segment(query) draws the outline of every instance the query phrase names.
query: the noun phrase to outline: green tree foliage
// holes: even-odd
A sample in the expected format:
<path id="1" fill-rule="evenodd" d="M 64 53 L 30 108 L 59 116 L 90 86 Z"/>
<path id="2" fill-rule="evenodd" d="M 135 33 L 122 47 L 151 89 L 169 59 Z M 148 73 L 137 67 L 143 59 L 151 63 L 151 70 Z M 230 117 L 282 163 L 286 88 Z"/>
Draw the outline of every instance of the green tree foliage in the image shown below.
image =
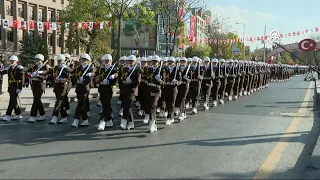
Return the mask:
<path id="1" fill-rule="evenodd" d="M 29 34 L 24 35 L 24 39 L 20 41 L 21 45 L 21 51 L 22 51 L 19 56 L 19 59 L 22 65 L 26 65 L 27 64 L 31 61 L 33 61 L 36 55 L 36 54 L 40 54 L 44 55 L 46 61 L 48 58 L 48 49 L 46 44 L 45 46 L 43 39 L 42 40 L 42 36 L 39 35 L 35 38 Z"/>
<path id="2" fill-rule="evenodd" d="M 201 45 L 195 44 L 195 46 L 193 47 L 189 46 L 185 51 L 185 56 L 189 58 L 191 58 L 195 56 L 202 58 L 209 57 L 210 57 L 212 49 L 210 46 L 205 45 Z"/>
<path id="3" fill-rule="evenodd" d="M 144 6 L 144 2 L 140 3 L 137 3 L 133 5 L 134 0 L 112 0 L 114 1 L 103 0 L 104 7 L 105 7 L 109 10 L 112 15 L 112 25 L 114 29 L 117 29 L 117 35 L 116 40 L 117 38 L 117 47 L 116 60 L 120 58 L 121 52 L 121 39 L 120 37 L 122 28 L 123 28 L 123 20 L 132 19 L 137 19 L 141 20 L 142 24 L 147 25 L 153 25 L 155 24 L 154 17 L 154 12 Z"/>
<path id="4" fill-rule="evenodd" d="M 98 28 L 94 28 L 90 31 L 80 27 L 84 24 L 79 25 L 78 22 L 106 22 L 111 20 L 110 14 L 110 11 L 105 7 L 103 2 L 99 0 L 70 0 L 70 2 L 66 9 L 63 12 L 60 21 L 65 22 L 69 22 L 69 28 L 64 31 L 67 35 L 66 49 L 68 53 L 73 54 L 78 47 L 86 52 L 94 56 L 99 56 L 105 53 L 112 53 L 110 46 L 111 38 L 111 34 L 110 30 L 106 28 L 106 24 L 104 24 L 103 29 Z"/>

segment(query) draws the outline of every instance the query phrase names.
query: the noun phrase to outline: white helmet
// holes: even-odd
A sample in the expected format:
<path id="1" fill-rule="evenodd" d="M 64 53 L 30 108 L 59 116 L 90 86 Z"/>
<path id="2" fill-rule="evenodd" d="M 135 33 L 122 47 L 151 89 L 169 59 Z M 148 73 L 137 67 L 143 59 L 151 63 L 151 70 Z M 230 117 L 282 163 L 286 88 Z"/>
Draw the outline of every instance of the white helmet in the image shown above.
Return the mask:
<path id="1" fill-rule="evenodd" d="M 141 56 L 140 61 L 146 61 L 146 57 L 142 57 Z"/>
<path id="2" fill-rule="evenodd" d="M 152 56 L 148 56 L 146 60 L 147 61 L 151 61 L 152 60 Z"/>
<path id="3" fill-rule="evenodd" d="M 9 60 L 12 61 L 19 61 L 18 57 L 16 55 L 12 55 Z"/>
<path id="4" fill-rule="evenodd" d="M 234 63 L 238 63 L 240 61 L 236 60 L 233 60 Z"/>
<path id="5" fill-rule="evenodd" d="M 169 57 L 167 61 L 170 61 L 175 62 L 175 58 L 173 57 Z"/>
<path id="6" fill-rule="evenodd" d="M 180 59 L 181 58 L 177 57 L 176 56 L 175 61 L 179 61 Z"/>
<path id="7" fill-rule="evenodd" d="M 195 56 L 192 58 L 192 62 L 199 62 L 199 58 Z"/>
<path id="8" fill-rule="evenodd" d="M 127 57 L 127 61 L 128 60 L 136 61 L 136 56 L 135 55 L 131 55 Z"/>
<path id="9" fill-rule="evenodd" d="M 164 57 L 162 59 L 165 63 L 166 61 L 167 63 L 168 57 Z"/>
<path id="10" fill-rule="evenodd" d="M 88 59 L 86 60 L 91 61 L 91 56 L 90 58 L 89 54 L 85 53 L 86 54 L 82 54 L 80 58 L 83 59 Z"/>
<path id="11" fill-rule="evenodd" d="M 121 58 L 118 60 L 123 61 L 127 60 L 126 56 L 121 56 L 123 57 L 119 57 Z"/>
<path id="12" fill-rule="evenodd" d="M 153 57 L 152 55 L 151 60 L 156 61 L 160 62 L 158 61 L 160 61 L 160 57 L 156 55 L 154 56 Z"/>
<path id="13" fill-rule="evenodd" d="M 139 60 L 142 58 L 138 57 L 136 59 L 137 61 L 141 61 Z"/>
<path id="14" fill-rule="evenodd" d="M 225 63 L 225 59 L 220 59 L 219 62 L 221 63 Z"/>
<path id="15" fill-rule="evenodd" d="M 233 63 L 234 61 L 231 59 L 226 62 L 230 63 Z"/>
<path id="16" fill-rule="evenodd" d="M 208 57 L 206 57 L 202 60 L 205 62 L 210 62 L 210 58 Z"/>
<path id="17" fill-rule="evenodd" d="M 218 59 L 214 58 L 210 60 L 212 61 L 210 62 L 214 63 L 218 63 Z"/>
<path id="18" fill-rule="evenodd" d="M 111 60 L 112 62 L 112 56 L 110 54 L 107 54 L 103 55 L 101 59 L 102 61 Z"/>
<path id="19" fill-rule="evenodd" d="M 180 61 L 187 61 L 187 58 L 183 57 L 178 60 Z"/>
<path id="20" fill-rule="evenodd" d="M 37 54 L 35 57 L 36 60 L 40 60 L 43 61 L 44 60 L 44 56 L 41 54 Z"/>
<path id="21" fill-rule="evenodd" d="M 66 60 L 66 56 L 63 54 L 58 54 L 57 57 L 58 62 L 59 61 L 63 61 Z"/>
<path id="22" fill-rule="evenodd" d="M 71 58 L 70 54 L 66 53 L 64 54 L 65 58 L 71 59 Z"/>

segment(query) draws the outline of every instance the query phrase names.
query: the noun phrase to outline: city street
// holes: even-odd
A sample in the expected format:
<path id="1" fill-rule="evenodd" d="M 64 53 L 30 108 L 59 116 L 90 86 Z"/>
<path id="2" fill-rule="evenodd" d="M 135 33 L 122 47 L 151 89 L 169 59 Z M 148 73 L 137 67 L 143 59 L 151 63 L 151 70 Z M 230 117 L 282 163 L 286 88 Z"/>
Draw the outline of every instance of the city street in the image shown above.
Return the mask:
<path id="1" fill-rule="evenodd" d="M 96 99 L 92 98 L 91 102 L 91 126 L 85 128 L 71 129 L 72 117 L 70 115 L 68 124 L 58 125 L 48 125 L 52 111 L 52 104 L 45 97 L 53 102 L 54 96 L 52 90 L 48 88 L 45 95 L 42 99 L 50 104 L 46 109 L 48 120 L 40 123 L 30 124 L 26 122 L 29 116 L 28 109 L 22 120 L 7 122 L 0 121 L 0 177 L 6 179 L 10 178 L 65 179 L 116 179 L 123 178 L 138 179 L 145 178 L 150 179 L 169 178 L 182 179 L 243 178 L 301 178 L 307 166 L 316 137 L 313 131 L 314 122 L 313 107 L 314 84 L 303 80 L 304 76 L 297 76 L 285 82 L 270 82 L 269 87 L 250 95 L 206 111 L 199 110 L 198 115 L 189 115 L 187 120 L 168 126 L 164 126 L 164 119 L 160 118 L 157 132 L 153 134 L 146 133 L 149 126 L 142 124 L 142 118 L 137 119 L 134 130 L 126 131 L 119 130 L 120 118 L 116 116 L 115 126 L 102 132 L 97 130 L 98 118 L 100 108 L 96 106 Z M 22 92 L 22 104 L 28 104 L 32 96 L 29 89 Z M 116 103 L 118 97 L 114 97 L 112 105 L 117 116 L 120 107 Z M 2 98 L 1 110 L 7 106 Z M 77 103 L 72 102 L 72 114 Z M 24 93 L 29 92 L 29 98 L 24 97 Z"/>

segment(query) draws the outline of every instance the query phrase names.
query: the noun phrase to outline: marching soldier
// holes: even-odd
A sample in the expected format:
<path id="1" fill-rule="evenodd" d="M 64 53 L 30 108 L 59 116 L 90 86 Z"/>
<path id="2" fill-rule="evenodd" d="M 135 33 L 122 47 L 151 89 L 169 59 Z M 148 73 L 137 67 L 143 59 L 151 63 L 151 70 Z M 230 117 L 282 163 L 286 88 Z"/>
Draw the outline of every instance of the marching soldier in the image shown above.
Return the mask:
<path id="1" fill-rule="evenodd" d="M 246 74 L 244 66 L 244 61 L 240 60 L 239 61 L 239 68 L 240 80 L 238 90 L 239 88 L 239 95 L 241 98 L 244 94 L 244 83 Z"/>
<path id="2" fill-rule="evenodd" d="M 67 112 L 67 108 L 65 98 L 67 95 L 69 89 L 68 89 L 70 85 L 68 84 L 70 83 L 72 84 L 70 75 L 73 71 L 73 69 L 72 69 L 66 65 L 66 58 L 64 54 L 60 54 L 57 56 L 57 60 L 58 64 L 49 71 L 48 70 L 48 74 L 52 74 L 54 76 L 52 76 L 55 82 L 54 84 L 53 93 L 54 91 L 56 97 L 56 101 L 53 112 L 52 116 L 53 116 L 49 124 L 55 124 L 60 123 L 58 124 L 63 124 L 67 123 L 67 116 L 68 116 Z M 61 118 L 58 123 L 58 119 L 59 113 L 60 111 Z"/>
<path id="3" fill-rule="evenodd" d="M 228 96 L 228 100 L 231 101 L 232 99 L 233 93 L 233 89 L 235 82 L 235 77 L 236 77 L 235 73 L 235 69 L 233 64 L 233 60 L 231 59 L 227 61 L 228 65 L 227 70 L 228 77 L 227 78 L 226 92 L 226 96 Z"/>
<path id="4" fill-rule="evenodd" d="M 190 65 L 187 65 L 187 60 L 185 57 L 181 57 L 183 58 L 180 58 L 180 69 L 182 73 L 182 77 L 181 84 L 178 85 L 178 92 L 176 100 L 175 107 L 180 109 L 180 114 L 179 121 L 182 121 L 187 118 L 186 113 L 186 97 L 189 90 L 189 86 L 190 78 L 189 73 Z"/>
<path id="5" fill-rule="evenodd" d="M 146 82 L 146 77 L 145 73 L 148 67 L 147 62 L 147 58 L 145 57 L 141 57 L 140 61 L 141 65 L 141 68 L 144 73 L 141 74 L 141 81 L 139 85 L 138 91 L 138 95 L 140 100 L 140 106 L 138 114 L 142 117 L 145 112 L 145 111 L 147 99 L 145 94 L 146 90 L 146 86 L 147 80 Z M 146 124 L 148 123 L 147 121 Z M 147 119 L 149 119 L 148 117 Z"/>
<path id="6" fill-rule="evenodd" d="M 233 88 L 233 97 L 231 97 L 235 100 L 239 99 L 238 98 L 240 89 L 239 89 L 241 78 L 240 65 L 238 60 L 234 60 L 233 62 L 234 62 L 233 66 L 234 70 L 233 72 L 234 72 L 235 79 L 234 83 L 235 81 Z"/>
<path id="7" fill-rule="evenodd" d="M 221 85 L 221 81 L 220 80 L 223 76 L 221 74 L 220 64 L 218 63 L 218 59 L 214 58 L 211 61 L 212 67 L 213 65 L 213 70 L 215 74 L 215 77 L 212 82 L 213 82 L 212 85 L 213 83 L 211 90 L 211 94 L 213 101 L 213 102 L 212 106 L 215 107 L 218 105 L 219 95 L 219 90 Z"/>
<path id="8" fill-rule="evenodd" d="M 44 61 L 44 56 L 41 54 L 37 54 L 35 57 L 36 65 L 26 71 L 32 73 L 31 78 L 32 79 L 31 83 L 31 87 L 34 98 L 30 113 L 31 117 L 30 118 L 27 122 L 31 123 L 35 123 L 37 121 L 44 121 L 45 119 L 45 113 L 42 102 L 41 103 L 41 98 L 45 90 L 46 84 L 46 76 L 42 74 L 46 74 L 49 69 L 46 65 L 46 61 L 45 63 L 41 62 Z M 39 110 L 40 118 L 36 120 L 37 113 Z"/>
<path id="9" fill-rule="evenodd" d="M 225 90 L 226 90 L 227 80 L 228 75 L 227 75 L 225 61 L 224 59 L 220 59 L 219 61 L 220 67 L 221 79 L 220 77 L 221 85 L 219 89 L 219 102 L 220 104 L 224 104 Z"/>
<path id="10" fill-rule="evenodd" d="M 203 71 L 201 66 L 199 62 L 199 58 L 198 57 L 194 57 L 191 59 L 190 76 L 190 80 L 191 78 L 189 91 L 188 94 L 189 98 L 189 102 L 192 108 L 192 112 L 193 114 L 197 114 L 197 110 L 199 98 L 201 93 L 201 86 L 203 77 L 202 73 Z"/>
<path id="11" fill-rule="evenodd" d="M 164 79 L 164 87 L 163 92 L 161 96 L 164 96 L 165 99 L 166 109 L 168 113 L 167 118 L 165 123 L 166 125 L 170 125 L 175 122 L 174 121 L 174 111 L 175 103 L 178 92 L 177 86 L 179 81 L 177 81 L 182 79 L 181 72 L 180 70 L 179 72 L 179 63 L 175 64 L 175 58 L 170 56 L 167 60 L 167 65 L 164 69 L 165 73 Z"/>
<path id="12" fill-rule="evenodd" d="M 10 65 L 9 67 L 2 70 L 0 72 L 1 75 L 8 74 L 8 90 L 10 97 L 9 104 L 7 109 L 6 114 L 2 119 L 3 121 L 7 121 L 8 122 L 12 120 L 10 119 L 22 119 L 21 110 L 21 102 L 20 97 L 19 97 L 22 90 L 22 86 L 24 81 L 24 68 L 20 65 L 16 65 L 19 60 L 17 56 L 13 55 L 12 55 L 9 60 L 10 60 Z M 11 116 L 13 109 L 16 115 L 16 116 L 12 118 Z"/>
<path id="13" fill-rule="evenodd" d="M 80 119 L 83 121 L 80 125 L 81 126 L 89 126 L 88 115 L 89 110 L 88 109 L 88 105 L 86 104 L 86 100 L 88 97 L 90 90 L 90 86 L 91 78 L 93 74 L 93 70 L 91 61 L 91 57 L 87 54 L 82 54 L 81 56 L 81 60 L 82 64 L 76 68 L 75 73 L 77 77 L 78 82 L 77 85 L 76 90 L 75 90 L 77 94 L 78 104 L 76 108 L 75 117 L 71 127 L 78 128 Z"/>
<path id="14" fill-rule="evenodd" d="M 134 128 L 134 123 L 133 116 L 131 108 L 131 105 L 135 96 L 138 96 L 138 87 L 141 80 L 141 75 L 142 71 L 139 64 L 137 63 L 136 62 L 136 56 L 132 55 L 131 55 L 126 58 L 127 65 L 119 73 L 119 79 L 122 83 L 121 98 L 123 110 L 123 116 L 122 116 L 120 125 L 121 129 L 125 130 L 129 130 Z"/>
<path id="15" fill-rule="evenodd" d="M 113 93 L 112 87 L 113 89 L 113 87 L 116 83 L 118 75 L 115 65 L 112 65 L 112 57 L 110 54 L 106 54 L 101 58 L 102 64 L 98 76 L 100 84 L 98 88 L 98 92 L 100 93 L 99 101 L 100 100 L 102 107 L 102 111 L 98 128 L 98 130 L 104 130 L 106 126 L 107 128 L 113 127 L 113 120 L 111 115 L 112 113 L 111 100 Z"/>
<path id="16" fill-rule="evenodd" d="M 146 108 L 146 114 L 150 114 L 150 118 L 149 131 L 150 133 L 155 132 L 157 131 L 156 114 L 157 107 L 159 98 L 160 98 L 162 93 L 161 89 L 162 87 L 161 85 L 165 83 L 161 79 L 161 77 L 166 77 L 165 73 L 163 68 L 162 70 L 163 62 L 159 65 L 160 59 L 158 56 L 152 56 L 151 60 L 151 64 L 148 69 L 146 74 L 147 78 L 147 91 L 149 98 Z"/>
<path id="17" fill-rule="evenodd" d="M 69 99 L 68 95 L 71 89 L 73 84 L 72 83 L 72 79 L 73 75 L 74 74 L 70 73 L 69 72 L 70 78 L 67 79 L 69 80 L 68 85 L 67 92 L 65 96 L 65 108 L 68 115 L 72 114 L 71 113 L 70 110 L 70 106 Z M 73 64 L 70 54 L 65 54 L 65 58 L 66 64 L 65 62 L 66 66 L 69 62 L 69 66 L 71 69 L 75 69 L 73 67 Z"/>
<path id="18" fill-rule="evenodd" d="M 118 81 L 120 93 L 118 102 L 117 102 L 120 106 L 121 104 L 121 107 L 119 113 L 120 116 L 123 116 L 123 112 L 122 97 L 122 92 L 121 94 L 123 87 L 122 89 L 123 85 L 123 82 L 121 78 L 119 78 Z M 120 63 L 119 66 L 119 73 L 120 71 L 124 71 L 122 70 L 127 66 L 126 59 L 127 61 L 127 57 L 123 56 L 124 57 L 120 57 L 119 62 Z M 123 74 L 122 72 L 120 73 Z"/>
<path id="19" fill-rule="evenodd" d="M 204 96 L 204 105 L 203 105 L 205 110 L 208 110 L 209 108 L 209 104 L 208 106 L 209 100 L 211 95 L 212 81 L 214 78 L 213 68 L 209 57 L 207 57 L 203 59 L 204 66 L 203 66 L 201 74 L 199 78 L 202 78 L 202 87 L 201 85 L 202 92 Z"/>

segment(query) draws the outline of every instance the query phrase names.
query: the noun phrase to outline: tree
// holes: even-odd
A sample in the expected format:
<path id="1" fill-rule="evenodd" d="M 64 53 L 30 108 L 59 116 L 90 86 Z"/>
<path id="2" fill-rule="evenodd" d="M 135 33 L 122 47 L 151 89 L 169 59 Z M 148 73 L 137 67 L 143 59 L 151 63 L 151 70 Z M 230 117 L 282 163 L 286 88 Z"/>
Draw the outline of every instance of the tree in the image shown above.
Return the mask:
<path id="1" fill-rule="evenodd" d="M 112 51 L 110 47 L 111 37 L 111 32 L 105 27 L 108 27 L 107 24 L 103 24 L 103 29 L 97 28 L 89 29 L 87 28 L 85 29 L 80 26 L 85 25 L 79 23 L 84 22 L 104 22 L 109 21 L 112 19 L 107 15 L 111 13 L 104 5 L 104 3 L 99 0 L 72 0 L 67 7 L 63 12 L 60 20 L 61 22 L 70 23 L 68 29 L 62 29 L 62 32 L 67 34 L 66 49 L 69 54 L 74 54 L 74 51 L 79 48 L 85 51 L 86 53 L 94 55 L 101 55 L 108 52 L 111 53 Z"/>
<path id="2" fill-rule="evenodd" d="M 184 24 L 187 19 L 186 17 L 187 17 L 192 10 L 195 10 L 199 0 L 151 0 L 155 12 L 160 15 L 161 25 L 160 29 L 164 32 L 163 33 L 165 37 L 166 45 L 166 55 L 167 57 L 170 53 L 170 56 L 172 56 L 178 44 L 179 44 L 177 40 L 178 40 L 179 35 L 184 34 Z"/>
<path id="3" fill-rule="evenodd" d="M 193 47 L 189 46 L 185 51 L 185 56 L 189 58 L 191 58 L 195 56 L 202 58 L 209 57 L 210 57 L 212 49 L 210 49 L 212 48 L 206 45 L 201 45 L 195 44 L 195 46 Z"/>
<path id="4" fill-rule="evenodd" d="M 46 61 L 48 58 L 48 52 L 47 45 L 45 45 L 43 39 L 42 41 L 42 36 L 38 35 L 36 39 L 34 41 L 34 37 L 31 35 L 26 33 L 26 34 L 23 39 L 23 40 L 20 41 L 21 45 L 21 51 L 22 51 L 19 55 L 19 59 L 22 65 L 26 65 L 27 64 L 35 58 L 36 54 L 40 54 L 44 55 Z"/>

